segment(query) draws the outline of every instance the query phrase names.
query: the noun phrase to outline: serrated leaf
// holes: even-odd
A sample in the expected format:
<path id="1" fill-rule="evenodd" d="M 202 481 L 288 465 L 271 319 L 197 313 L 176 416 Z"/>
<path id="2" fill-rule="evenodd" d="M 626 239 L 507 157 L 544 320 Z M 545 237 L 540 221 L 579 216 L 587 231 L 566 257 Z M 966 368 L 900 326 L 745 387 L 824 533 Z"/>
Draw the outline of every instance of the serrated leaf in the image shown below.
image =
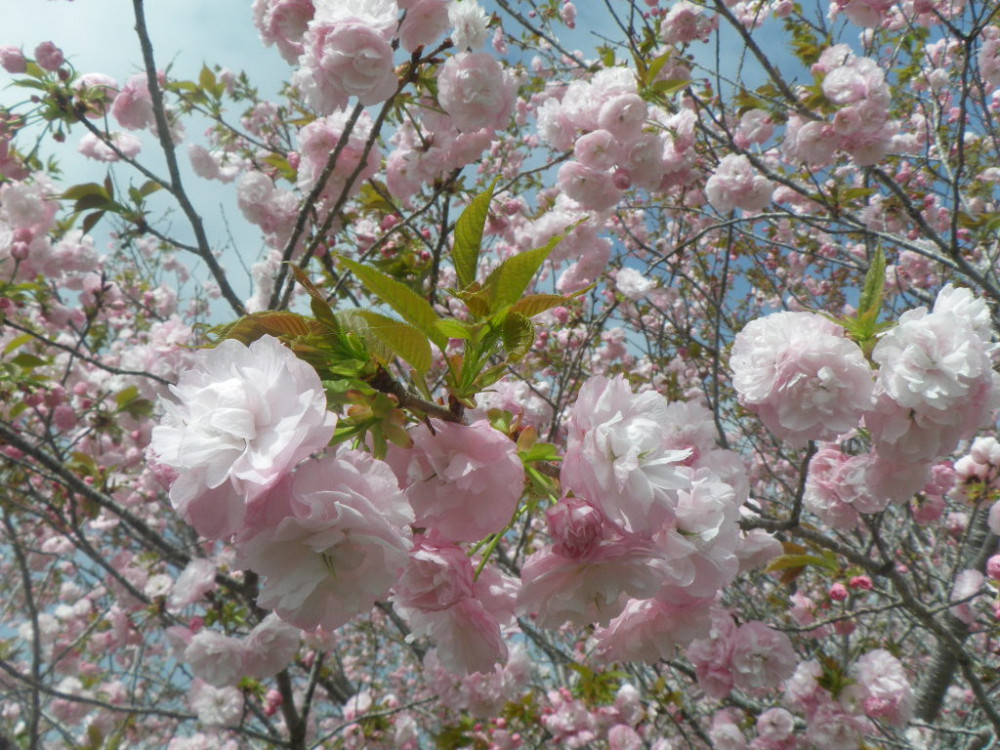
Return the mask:
<path id="1" fill-rule="evenodd" d="M 210 90 L 214 88 L 216 84 L 216 77 L 214 73 L 207 65 L 204 64 L 200 72 L 198 81 L 200 86 L 205 89 Z"/>
<path id="2" fill-rule="evenodd" d="M 680 91 L 690 85 L 691 79 L 668 79 L 653 82 L 647 87 L 646 91 L 656 94 L 671 95 Z"/>
<path id="3" fill-rule="evenodd" d="M 837 571 L 837 566 L 825 558 L 820 556 L 807 554 L 785 554 L 777 557 L 770 561 L 763 571 L 768 573 L 800 568 L 804 568 L 809 566 L 820 567 L 828 570 Z"/>
<path id="4" fill-rule="evenodd" d="M 490 202 L 499 178 L 496 178 L 484 192 L 476 196 L 463 211 L 456 223 L 454 235 L 452 256 L 459 284 L 464 289 L 474 282 L 477 273 L 483 232 L 488 215 Z"/>
<path id="5" fill-rule="evenodd" d="M 645 77 L 644 82 L 650 82 L 655 81 L 656 77 L 666 63 L 675 57 L 673 50 L 670 50 L 654 59 L 648 66 Z"/>
<path id="6" fill-rule="evenodd" d="M 366 319 L 360 315 L 360 310 L 354 309 L 335 311 L 336 319 L 342 330 L 342 335 L 347 342 L 362 342 L 365 356 L 382 363 L 388 363 L 394 358 L 394 353 L 381 339 L 373 334 Z"/>
<path id="7" fill-rule="evenodd" d="M 489 316 L 491 309 L 490 297 L 487 291 L 482 288 L 478 282 L 473 282 L 470 286 L 463 290 L 456 293 L 457 297 L 462 300 L 474 318 L 479 319 Z"/>
<path id="8" fill-rule="evenodd" d="M 435 329 L 444 336 L 450 339 L 461 339 L 466 340 L 471 338 L 473 334 L 471 328 L 464 323 L 453 318 L 442 318 L 435 322 Z"/>
<path id="9" fill-rule="evenodd" d="M 70 187 L 61 194 L 60 198 L 68 200 L 77 200 L 85 196 L 92 195 L 99 195 L 106 199 L 111 199 L 104 187 L 97 183 L 85 183 L 76 185 Z"/>
<path id="10" fill-rule="evenodd" d="M 530 351 L 535 339 L 535 328 L 532 322 L 526 317 L 518 313 L 508 312 L 504 317 L 500 327 L 505 350 L 509 361 L 516 362 L 520 360 Z"/>
<path id="11" fill-rule="evenodd" d="M 886 275 L 886 263 L 884 254 L 881 247 L 877 247 L 870 266 L 866 274 L 858 308 L 858 319 L 869 319 L 874 322 L 881 311 L 882 300 L 884 291 Z"/>
<path id="12" fill-rule="evenodd" d="M 315 318 L 327 327 L 335 331 L 339 331 L 340 327 L 331 307 L 322 292 L 316 287 L 302 268 L 292 263 L 288 263 L 297 282 L 306 289 L 310 297 L 310 307 Z"/>
<path id="13" fill-rule="evenodd" d="M 509 312 L 515 312 L 530 318 L 548 310 L 562 305 L 569 301 L 572 297 L 565 297 L 561 295 L 547 294 L 536 294 L 523 297 L 512 305 Z"/>
<path id="14" fill-rule="evenodd" d="M 433 359 L 429 341 L 426 335 L 412 325 L 369 310 L 356 310 L 355 314 L 367 323 L 369 331 L 386 345 L 396 355 L 408 363 L 417 371 L 423 373 L 431 367 Z"/>
<path id="15" fill-rule="evenodd" d="M 91 209 L 98 209 L 105 210 L 114 205 L 112 201 L 105 196 L 96 194 L 91 194 L 80 197 L 75 203 L 73 210 L 76 213 Z"/>
<path id="16" fill-rule="evenodd" d="M 131 385 L 118 393 L 115 397 L 116 404 L 120 407 L 135 399 L 139 395 L 139 391 L 137 385 Z"/>
<path id="17" fill-rule="evenodd" d="M 433 341 L 439 348 L 444 349 L 447 345 L 447 338 L 436 331 L 436 324 L 439 317 L 429 302 L 404 284 L 378 270 L 346 258 L 341 258 L 341 262 L 355 274 L 368 290 L 374 293 L 400 315 L 406 321 Z"/>
<path id="18" fill-rule="evenodd" d="M 34 337 L 30 334 L 25 333 L 12 339 L 3 349 L 3 354 L 6 355 L 27 343 L 31 341 Z"/>
<path id="19" fill-rule="evenodd" d="M 491 302 L 491 312 L 497 312 L 517 302 L 522 296 L 542 265 L 554 248 L 563 239 L 561 234 L 549 240 L 543 247 L 519 253 L 508 258 L 490 273 L 484 284 Z"/>
<path id="20" fill-rule="evenodd" d="M 96 211 L 85 216 L 81 226 L 81 230 L 84 234 L 88 234 L 104 215 L 106 211 Z"/>
<path id="21" fill-rule="evenodd" d="M 20 352 L 10 360 L 14 364 L 23 369 L 32 369 L 46 364 L 46 360 L 28 352 Z"/>
<path id="22" fill-rule="evenodd" d="M 277 337 L 295 337 L 307 335 L 313 331 L 310 321 L 300 314 L 284 311 L 264 311 L 247 315 L 232 323 L 214 328 L 208 331 L 217 337 L 216 343 L 230 338 L 247 345 L 267 334 Z"/>

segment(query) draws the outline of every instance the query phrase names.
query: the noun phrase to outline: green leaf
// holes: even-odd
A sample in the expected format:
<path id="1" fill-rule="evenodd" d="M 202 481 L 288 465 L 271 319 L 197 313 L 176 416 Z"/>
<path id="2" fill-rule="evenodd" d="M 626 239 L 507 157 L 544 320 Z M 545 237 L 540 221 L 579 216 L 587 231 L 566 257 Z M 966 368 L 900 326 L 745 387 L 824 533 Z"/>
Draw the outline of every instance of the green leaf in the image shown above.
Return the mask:
<path id="1" fill-rule="evenodd" d="M 373 268 L 342 257 L 341 262 L 355 274 L 368 290 L 374 293 L 413 326 L 443 350 L 447 345 L 447 338 L 438 332 L 436 326 L 439 317 L 429 302 L 404 284 Z"/>
<path id="2" fill-rule="evenodd" d="M 81 226 L 82 234 L 88 234 L 104 215 L 106 211 L 96 211 L 85 216 Z"/>
<path id="3" fill-rule="evenodd" d="M 134 203 L 141 204 L 144 198 L 161 189 L 162 185 L 156 181 L 148 180 L 138 188 L 130 187 L 128 191 L 129 196 Z"/>
<path id="4" fill-rule="evenodd" d="M 880 314 L 886 277 L 886 263 L 884 254 L 880 246 L 875 253 L 865 278 L 858 309 L 858 320 L 870 320 L 873 324 Z"/>
<path id="5" fill-rule="evenodd" d="M 665 64 L 670 60 L 675 58 L 675 52 L 671 49 L 654 59 L 649 65 L 646 72 L 644 83 L 653 83 Z"/>
<path id="6" fill-rule="evenodd" d="M 469 310 L 473 317 L 478 319 L 488 317 L 491 311 L 491 307 L 490 296 L 487 290 L 483 289 L 477 280 L 475 281 L 465 289 L 457 292 L 456 296 L 461 299 Z"/>
<path id="7" fill-rule="evenodd" d="M 214 344 L 227 339 L 236 339 L 246 346 L 265 335 L 292 338 L 308 335 L 313 332 L 313 325 L 308 318 L 293 312 L 281 311 L 263 311 L 245 316 L 232 323 L 212 328 L 209 332 L 217 337 Z"/>
<path id="8" fill-rule="evenodd" d="M 560 295 L 548 294 L 536 294 L 523 297 L 513 304 L 509 312 L 516 312 L 529 318 L 553 308 L 564 304 L 572 298 Z"/>
<path id="9" fill-rule="evenodd" d="M 491 302 L 491 312 L 497 312 L 517 302 L 522 296 L 543 263 L 555 247 L 563 239 L 561 234 L 549 240 L 543 247 L 519 253 L 508 258 L 492 271 L 483 285 L 487 289 Z"/>
<path id="10" fill-rule="evenodd" d="M 114 205 L 114 202 L 105 196 L 94 194 L 81 196 L 75 203 L 73 211 L 77 213 L 87 210 L 94 209 L 98 209 L 105 210 Z"/>
<path id="11" fill-rule="evenodd" d="M 530 351 L 535 339 L 535 328 L 532 322 L 525 316 L 514 312 L 509 312 L 504 316 L 501 326 L 501 333 L 508 360 L 515 362 L 519 361 Z"/>
<path id="12" fill-rule="evenodd" d="M 278 154 L 271 154 L 261 160 L 276 169 L 281 177 L 293 183 L 296 179 L 297 172 L 295 168 L 291 166 L 287 159 Z"/>
<path id="13" fill-rule="evenodd" d="M 823 568 L 833 572 L 838 572 L 839 568 L 835 561 L 832 561 L 820 556 L 807 554 L 783 554 L 773 559 L 764 569 L 768 573 L 811 566 Z"/>
<path id="14" fill-rule="evenodd" d="M 450 339 L 461 339 L 466 340 L 472 338 L 473 334 L 471 328 L 464 323 L 453 318 L 442 318 L 435 322 L 435 329 L 444 336 Z"/>
<path id="15" fill-rule="evenodd" d="M 498 176 L 485 191 L 474 198 L 461 214 L 456 223 L 453 241 L 454 245 L 452 254 L 459 285 L 464 289 L 474 282 L 478 267 L 479 257 L 484 227 L 487 219 L 492 195 L 499 180 Z"/>
<path id="16" fill-rule="evenodd" d="M 29 342 L 34 338 L 31 334 L 25 333 L 11 340 L 3 349 L 3 354 L 6 355 Z"/>
<path id="17" fill-rule="evenodd" d="M 102 197 L 106 200 L 110 200 L 110 196 L 102 185 L 95 183 L 85 183 L 72 186 L 63 192 L 60 198 L 68 200 L 77 200 L 89 195 L 98 195 Z"/>
<path id="18" fill-rule="evenodd" d="M 288 263 L 292 272 L 299 284 L 305 288 L 310 296 L 310 306 L 315 318 L 328 328 L 338 332 L 340 327 L 331 307 L 323 294 L 312 282 L 302 268 L 292 263 Z"/>
<path id="19" fill-rule="evenodd" d="M 115 397 L 116 404 L 120 407 L 122 407 L 139 396 L 139 391 L 137 385 L 131 385 L 119 392 Z"/>
<path id="20" fill-rule="evenodd" d="M 557 461 L 562 460 L 558 449 L 555 445 L 548 443 L 537 442 L 527 449 L 518 451 L 518 455 L 523 463 Z"/>
<path id="21" fill-rule="evenodd" d="M 32 369 L 46 364 L 45 360 L 35 355 L 28 352 L 20 352 L 10 360 L 14 364 L 23 369 Z"/>
<path id="22" fill-rule="evenodd" d="M 355 310 L 355 314 L 367 323 L 369 331 L 390 349 L 396 355 L 408 363 L 420 373 L 426 372 L 431 366 L 433 359 L 427 336 L 416 328 L 408 324 L 369 310 Z"/>
<path id="23" fill-rule="evenodd" d="M 204 64 L 200 72 L 198 81 L 200 86 L 205 89 L 211 91 L 216 86 L 216 77 L 214 73 L 207 65 Z"/>

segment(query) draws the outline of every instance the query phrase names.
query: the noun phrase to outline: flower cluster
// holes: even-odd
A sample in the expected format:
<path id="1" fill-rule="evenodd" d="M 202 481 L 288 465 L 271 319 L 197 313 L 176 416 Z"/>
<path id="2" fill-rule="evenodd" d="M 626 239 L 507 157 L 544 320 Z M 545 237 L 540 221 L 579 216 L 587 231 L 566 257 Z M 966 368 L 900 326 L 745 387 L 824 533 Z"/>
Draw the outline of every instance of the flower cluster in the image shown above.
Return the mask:
<path id="1" fill-rule="evenodd" d="M 584 383 L 569 419 L 567 448 L 561 474 L 564 489 L 570 494 L 546 513 L 552 543 L 532 555 L 523 566 L 519 603 L 543 625 L 557 627 L 566 622 L 607 625 L 597 632 L 597 650 L 607 658 L 667 658 L 674 643 L 684 644 L 708 631 L 708 611 L 717 591 L 736 575 L 739 565 L 737 551 L 743 543 L 735 521 L 748 491 L 743 465 L 733 453 L 716 448 L 710 412 L 693 404 L 671 404 L 654 391 L 633 394 L 623 377 L 611 379 L 597 376 Z"/>

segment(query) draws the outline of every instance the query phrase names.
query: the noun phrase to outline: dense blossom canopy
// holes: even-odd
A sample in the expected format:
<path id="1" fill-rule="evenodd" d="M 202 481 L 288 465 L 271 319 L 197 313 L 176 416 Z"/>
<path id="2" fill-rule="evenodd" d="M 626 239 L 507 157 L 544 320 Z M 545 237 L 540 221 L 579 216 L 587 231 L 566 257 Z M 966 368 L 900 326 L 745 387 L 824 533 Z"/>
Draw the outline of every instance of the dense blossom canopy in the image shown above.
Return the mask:
<path id="1" fill-rule="evenodd" d="M 577 4 L 563 0 L 248 0 L 242 20 L 265 45 L 248 60 L 283 70 L 281 90 L 265 91 L 250 74 L 170 56 L 140 0 L 131 7 L 142 59 L 117 77 L 89 69 L 57 39 L 0 44 L 0 379 L 0 748 L 538 748 L 798 750 L 986 747 L 1000 736 L 996 699 L 1000 517 L 997 347 L 1000 295 L 1000 8 L 981 0 L 654 0 Z M 86 3 L 48 2 L 45 12 L 73 14 Z"/>

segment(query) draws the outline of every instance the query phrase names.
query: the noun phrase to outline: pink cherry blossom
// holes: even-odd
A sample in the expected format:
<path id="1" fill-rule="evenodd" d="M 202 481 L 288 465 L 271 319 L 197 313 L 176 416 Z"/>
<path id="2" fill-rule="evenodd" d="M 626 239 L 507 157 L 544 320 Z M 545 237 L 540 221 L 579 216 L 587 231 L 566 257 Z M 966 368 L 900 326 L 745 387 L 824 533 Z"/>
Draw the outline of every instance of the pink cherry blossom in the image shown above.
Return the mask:
<path id="1" fill-rule="evenodd" d="M 712 621 L 711 611 L 714 605 L 713 598 L 693 598 L 685 604 L 666 604 L 656 599 L 633 599 L 628 602 L 621 613 L 605 627 L 597 629 L 594 635 L 597 641 L 595 653 L 601 660 L 609 662 L 644 661 L 651 663 L 675 658 L 677 647 L 686 647 L 696 639 L 705 638 L 709 633 Z"/>
<path id="2" fill-rule="evenodd" d="M 856 426 L 863 412 L 869 408 L 874 388 L 870 369 L 859 347 L 847 339 L 841 327 L 819 315 L 802 312 L 780 312 L 750 322 L 736 337 L 730 361 L 733 372 L 733 384 L 745 404 L 758 414 L 767 427 L 779 437 L 800 444 L 807 440 L 830 440 Z"/>
<path id="3" fill-rule="evenodd" d="M 81 138 L 78 148 L 79 153 L 87 157 L 98 161 L 111 162 L 119 161 L 122 157 L 133 158 L 141 151 L 142 143 L 140 139 L 128 133 L 117 131 L 109 134 L 110 145 L 92 133 L 88 133 Z"/>
<path id="4" fill-rule="evenodd" d="M 564 487 L 600 508 L 611 521 L 634 533 L 655 532 L 674 516 L 677 500 L 675 492 L 691 482 L 683 462 L 691 455 L 691 450 L 674 450 L 667 446 L 664 426 L 668 424 L 666 399 L 654 392 L 634 394 L 621 376 L 611 380 L 598 376 L 585 383 L 570 414 L 568 443 L 562 473 Z"/>
<path id="5" fill-rule="evenodd" d="M 294 64 L 303 52 L 302 39 L 314 14 L 313 0 L 254 0 L 253 9 L 254 23 L 265 45 L 276 45 L 283 58 L 290 64 Z"/>
<path id="6" fill-rule="evenodd" d="M 62 50 L 51 41 L 46 41 L 38 45 L 34 52 L 36 63 L 43 69 L 49 71 L 56 71 L 62 66 L 65 60 Z"/>
<path id="7" fill-rule="evenodd" d="M 234 687 L 228 687 L 217 688 L 197 678 L 192 683 L 189 695 L 189 704 L 196 713 L 200 722 L 206 726 L 212 727 L 235 726 L 241 719 L 244 707 L 244 700 L 242 691 Z"/>
<path id="8" fill-rule="evenodd" d="M 739 627 L 733 636 L 732 665 L 732 673 L 735 687 L 751 694 L 760 694 L 779 687 L 793 672 L 797 661 L 791 641 L 785 634 L 757 621 L 750 621 Z"/>
<path id="9" fill-rule="evenodd" d="M 2 45 L 0 48 L 0 64 L 7 73 L 14 74 L 20 74 L 25 72 L 27 68 L 27 61 L 21 49 L 12 45 Z"/>
<path id="10" fill-rule="evenodd" d="M 298 132 L 301 160 L 298 169 L 297 186 L 304 191 L 312 190 L 325 170 L 331 154 L 337 150 L 340 139 L 347 138 L 346 142 L 340 149 L 335 168 L 320 193 L 321 197 L 336 201 L 347 187 L 347 179 L 357 171 L 357 175 L 351 186 L 352 193 L 360 189 L 361 185 L 376 173 L 381 158 L 378 149 L 374 147 L 365 153 L 366 144 L 373 122 L 367 112 L 363 113 L 350 132 L 346 132 L 349 116 L 343 111 L 312 121 Z"/>
<path id="11" fill-rule="evenodd" d="M 400 29 L 400 41 L 404 49 L 411 53 L 421 45 L 429 45 L 433 43 L 450 28 L 451 24 L 448 16 L 450 3 L 445 0 L 417 0 L 406 9 L 406 14 Z"/>
<path id="12" fill-rule="evenodd" d="M 511 80 L 494 57 L 487 53 L 467 53 L 463 52 L 448 59 L 440 71 L 438 81 L 440 106 L 452 117 L 459 131 L 470 132 L 485 128 L 500 128 L 504 126 L 512 113 L 514 98 L 514 92 Z"/>
<path id="13" fill-rule="evenodd" d="M 244 646 L 238 639 L 228 637 L 214 630 L 204 629 L 195 634 L 185 649 L 183 658 L 191 667 L 193 674 L 216 688 L 235 685 L 243 674 Z"/>
<path id="14" fill-rule="evenodd" d="M 332 631 L 370 608 L 379 598 L 384 597 L 406 564 L 410 543 L 409 528 L 413 515 L 388 466 L 365 453 L 342 449 L 338 454 L 303 463 L 289 483 L 273 493 L 245 537 L 238 539 L 238 556 L 242 564 L 265 578 L 258 599 L 259 606 L 274 609 L 284 620 L 305 630 L 319 626 Z"/>
<path id="15" fill-rule="evenodd" d="M 129 130 L 145 129 L 152 126 L 155 122 L 153 112 L 151 96 L 148 89 L 147 77 L 143 74 L 136 74 L 129 78 L 116 96 L 112 104 L 112 114 L 121 126 Z"/>
<path id="16" fill-rule="evenodd" d="M 215 588 L 215 578 L 217 567 L 212 561 L 204 558 L 194 558 L 184 569 L 176 581 L 168 599 L 168 605 L 173 608 L 182 608 L 200 600 L 207 593 Z"/>
<path id="17" fill-rule="evenodd" d="M 717 26 L 717 17 L 704 14 L 702 8 L 685 0 L 680 0 L 671 6 L 661 23 L 660 32 L 665 43 L 670 44 L 688 43 L 697 40 L 704 40 Z"/>
<path id="18" fill-rule="evenodd" d="M 281 479 L 296 463 L 330 442 L 336 418 L 326 410 L 326 398 L 316 372 L 276 339 L 266 335 L 248 346 L 231 339 L 202 352 L 193 369 L 183 372 L 177 384 L 170 389 L 177 401 L 162 401 L 165 417 L 153 430 L 150 450 L 156 461 L 179 472 L 170 490 L 171 502 L 200 533 L 210 538 L 224 537 L 241 529 L 248 504 Z"/>
<path id="19" fill-rule="evenodd" d="M 711 206 L 721 213 L 727 213 L 736 208 L 752 211 L 761 210 L 769 204 L 774 187 L 773 183 L 761 174 L 757 173 L 747 157 L 740 154 L 731 154 L 724 157 L 705 185 L 705 191 Z"/>
<path id="20" fill-rule="evenodd" d="M 884 720 L 895 726 L 902 726 L 911 718 L 913 707 L 913 698 L 911 686 L 901 662 L 885 649 L 877 649 L 863 654 L 852 667 L 852 671 L 863 694 L 864 713 L 870 717 Z"/>
<path id="21" fill-rule="evenodd" d="M 457 49 L 461 51 L 468 49 L 474 51 L 481 49 L 485 44 L 488 34 L 488 27 L 489 18 L 485 12 L 476 0 L 463 0 L 463 2 L 451 2 L 448 9 L 448 16 L 449 22 L 454 29 L 451 36 Z"/>
<path id="22" fill-rule="evenodd" d="M 414 443 L 411 449 L 392 448 L 387 459 L 398 477 L 414 510 L 417 525 L 434 529 L 448 539 L 458 541 L 477 541 L 490 534 L 499 532 L 510 521 L 521 495 L 525 472 L 513 442 L 482 420 L 468 426 L 431 420 L 430 425 L 422 424 L 410 430 Z"/>
<path id="23" fill-rule="evenodd" d="M 392 49 L 382 34 L 366 24 L 353 21 L 343 21 L 331 24 L 312 22 L 303 40 L 304 53 L 300 59 L 301 69 L 293 79 L 304 93 L 312 106 L 322 114 L 327 115 L 346 106 L 351 98 L 356 97 L 363 105 L 371 105 L 384 101 L 395 92 L 397 84 L 394 70 Z"/>
<path id="24" fill-rule="evenodd" d="M 460 601 L 473 595 L 474 572 L 470 560 L 464 551 L 456 545 L 436 543 L 424 537 L 418 537 L 410 554 L 409 563 L 394 587 L 394 599 L 405 607 L 429 611 L 438 611 L 452 606 Z"/>
<path id="25" fill-rule="evenodd" d="M 302 631 L 283 621 L 272 612 L 266 616 L 250 633 L 243 643 L 243 670 L 246 676 L 261 679 L 269 677 L 286 668 L 294 659 L 302 639 Z"/>

